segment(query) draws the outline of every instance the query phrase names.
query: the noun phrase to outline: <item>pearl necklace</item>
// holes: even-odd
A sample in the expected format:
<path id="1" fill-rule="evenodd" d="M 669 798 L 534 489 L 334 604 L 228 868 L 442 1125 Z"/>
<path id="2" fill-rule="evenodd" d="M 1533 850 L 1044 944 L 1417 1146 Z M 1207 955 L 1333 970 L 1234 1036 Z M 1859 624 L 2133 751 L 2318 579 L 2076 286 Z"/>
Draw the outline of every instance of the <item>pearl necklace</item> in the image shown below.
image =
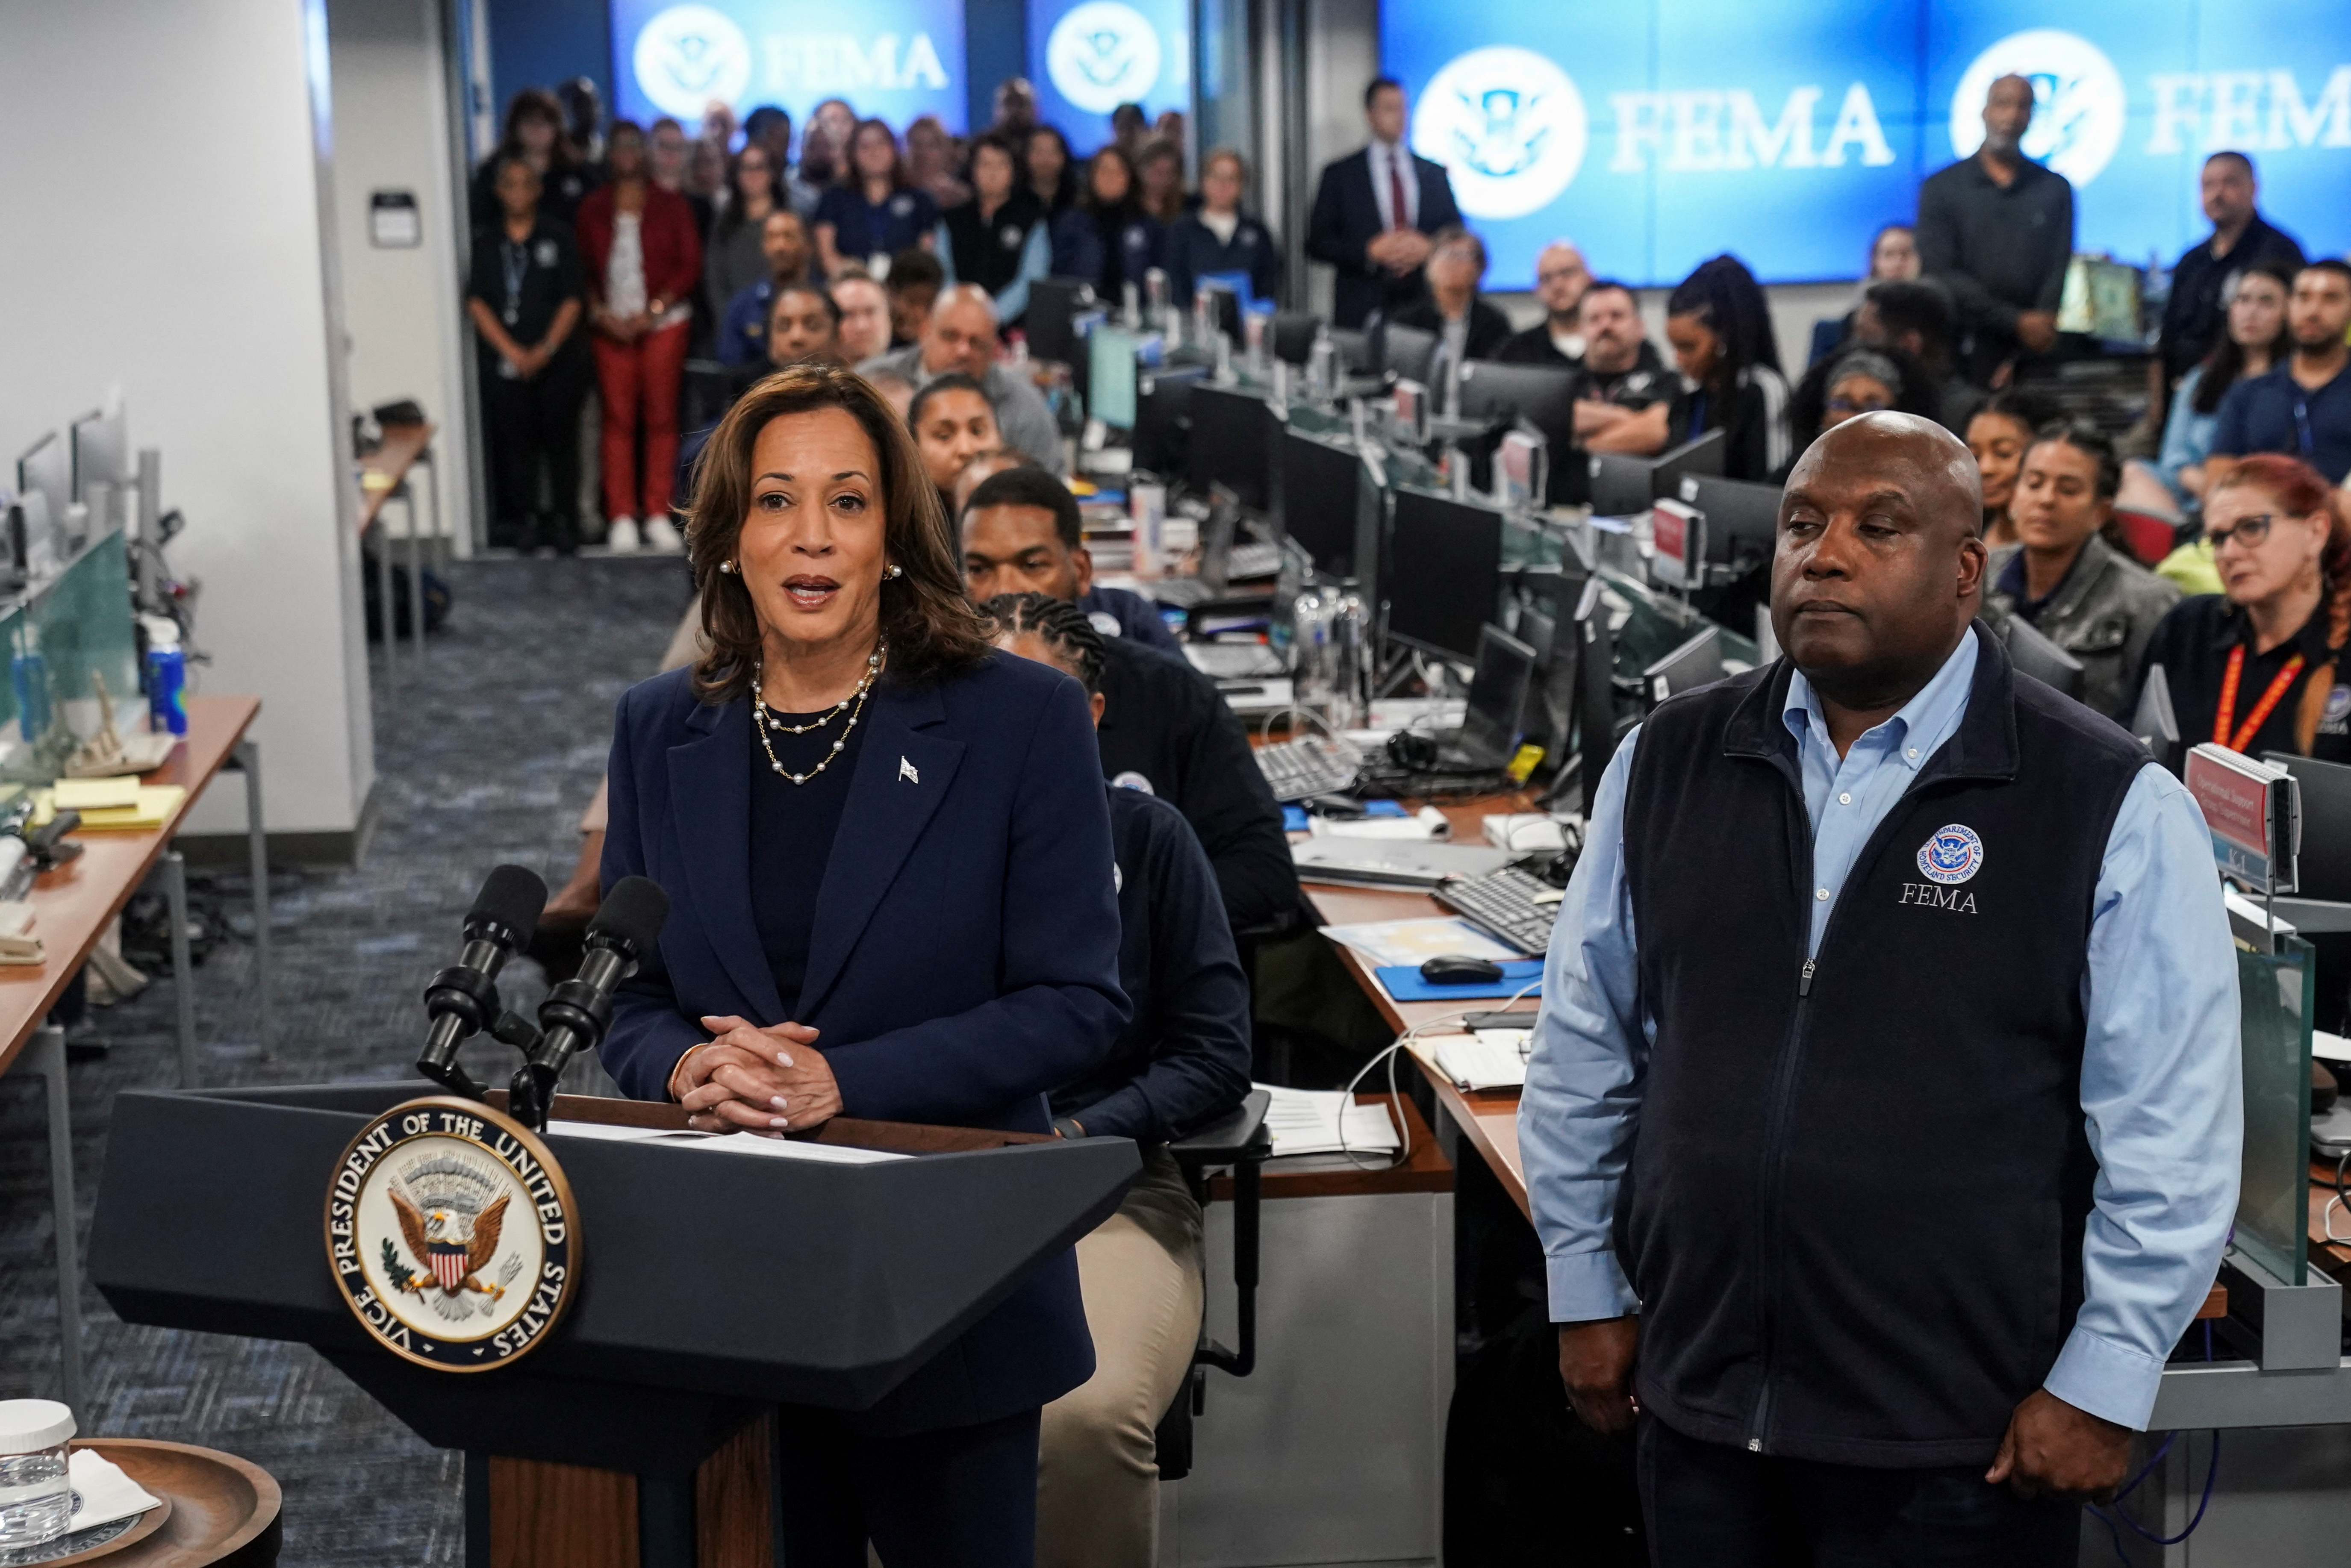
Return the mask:
<path id="1" fill-rule="evenodd" d="M 787 725 L 770 710 L 758 693 L 762 690 L 761 667 L 755 664 L 753 685 L 755 695 L 754 727 L 772 771 L 795 785 L 803 785 L 822 772 L 843 749 L 847 737 L 859 720 L 886 651 L 886 641 L 882 641 L 869 657 L 865 674 L 852 695 L 815 719 L 799 726 Z M 768 733 L 770 729 L 797 736 L 821 728 L 853 705 L 855 708 L 844 724 L 842 738 L 836 740 L 816 766 L 801 775 L 789 772 L 776 757 Z"/>

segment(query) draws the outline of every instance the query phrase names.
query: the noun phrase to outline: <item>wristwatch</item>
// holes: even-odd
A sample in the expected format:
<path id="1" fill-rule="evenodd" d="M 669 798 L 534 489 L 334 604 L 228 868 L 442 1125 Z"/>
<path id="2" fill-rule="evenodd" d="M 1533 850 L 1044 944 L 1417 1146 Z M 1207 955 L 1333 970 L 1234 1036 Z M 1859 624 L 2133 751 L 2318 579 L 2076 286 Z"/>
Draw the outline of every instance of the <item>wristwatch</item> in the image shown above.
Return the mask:
<path id="1" fill-rule="evenodd" d="M 1071 1140 L 1084 1138 L 1087 1134 L 1081 1124 L 1072 1117 L 1063 1117 L 1055 1120 L 1052 1124 L 1053 1129 L 1062 1139 Z"/>

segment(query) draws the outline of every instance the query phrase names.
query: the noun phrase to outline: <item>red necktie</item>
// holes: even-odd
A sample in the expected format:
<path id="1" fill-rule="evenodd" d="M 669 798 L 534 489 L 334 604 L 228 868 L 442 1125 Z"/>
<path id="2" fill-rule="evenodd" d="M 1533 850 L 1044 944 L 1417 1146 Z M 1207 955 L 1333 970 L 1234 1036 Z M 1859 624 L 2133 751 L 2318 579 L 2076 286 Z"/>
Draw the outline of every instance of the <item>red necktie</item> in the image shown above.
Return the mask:
<path id="1" fill-rule="evenodd" d="M 1402 155 L 1400 149 L 1391 148 L 1388 156 L 1391 198 L 1392 227 L 1397 229 L 1411 228 L 1413 225 L 1401 168 Z"/>

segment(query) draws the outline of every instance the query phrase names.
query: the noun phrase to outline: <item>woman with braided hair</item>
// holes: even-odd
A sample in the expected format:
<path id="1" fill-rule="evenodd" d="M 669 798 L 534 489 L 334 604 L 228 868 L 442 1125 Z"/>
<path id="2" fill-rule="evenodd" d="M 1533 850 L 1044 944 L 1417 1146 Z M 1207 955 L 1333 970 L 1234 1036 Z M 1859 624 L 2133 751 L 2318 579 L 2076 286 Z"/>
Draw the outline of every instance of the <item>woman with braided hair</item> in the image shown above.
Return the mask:
<path id="1" fill-rule="evenodd" d="M 2293 753 L 2351 764 L 2351 676 L 2343 669 L 2342 651 L 2351 637 L 2351 521 L 2342 495 L 2304 462 L 2281 454 L 2248 455 L 2207 492 L 2203 517 L 2224 592 L 2185 599 L 2159 622 L 2147 647 L 2139 680 L 2143 690 L 2147 671 L 2162 667 L 2184 744 L 2212 740 L 2244 754 Z"/>
<path id="2" fill-rule="evenodd" d="M 1147 1568 L 1157 1560 L 1155 1428 L 1180 1389 L 1199 1330 L 1202 1307 L 1201 1211 L 1164 1145 L 1233 1108 L 1249 1088 L 1249 996 L 1213 868 L 1183 816 L 1169 803 L 1140 790 L 1107 785 L 1122 924 L 1119 977 L 1134 1009 L 1110 1058 L 1050 1097 L 1055 1129 L 1066 1137 L 1126 1135 L 1144 1146 L 1144 1171 L 1114 1215 L 1077 1244 L 1081 1286 L 1097 1361 L 1092 1377 L 1044 1409 L 1040 1443 L 1037 1563 L 1043 1568 Z M 984 606 L 1000 648 L 1061 670 L 1085 687 L 1098 724 L 1105 706 L 1100 685 L 1107 650 L 1103 635 L 1075 603 L 1029 592 L 990 599 Z"/>
<path id="3" fill-rule="evenodd" d="M 1782 374 L 1764 295 L 1750 270 L 1727 253 L 1702 264 L 1669 296 L 1667 331 L 1683 382 L 1669 413 L 1670 442 L 1676 445 L 1719 428 L 1725 433 L 1724 474 L 1729 477 L 1762 483 L 1789 466 L 1794 454 L 1785 417 L 1791 392 Z"/>

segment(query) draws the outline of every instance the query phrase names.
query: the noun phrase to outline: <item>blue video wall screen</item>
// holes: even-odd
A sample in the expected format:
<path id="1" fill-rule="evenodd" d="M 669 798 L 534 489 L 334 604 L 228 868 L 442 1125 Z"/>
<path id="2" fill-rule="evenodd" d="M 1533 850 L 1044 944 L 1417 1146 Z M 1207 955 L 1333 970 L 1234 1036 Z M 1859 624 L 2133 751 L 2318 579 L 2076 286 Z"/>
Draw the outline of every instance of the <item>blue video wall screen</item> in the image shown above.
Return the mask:
<path id="1" fill-rule="evenodd" d="M 800 121 L 824 99 L 843 98 L 863 116 L 878 116 L 901 131 L 922 114 L 936 115 L 951 132 L 964 130 L 968 108 L 963 0 L 862 0 L 852 7 L 813 0 L 713 0 L 707 4 L 663 5 L 657 0 L 611 0 L 618 113 L 643 123 L 666 114 L 694 127 L 712 99 L 724 100 L 738 114 L 763 104 L 780 105 Z"/>
<path id="2" fill-rule="evenodd" d="M 1191 0 L 1028 0 L 1029 76 L 1039 92 L 1040 118 L 1062 131 L 1081 155 L 1111 140 L 1110 113 L 1122 103 L 1137 102 L 1153 120 L 1167 110 L 1189 112 L 1191 89 Z"/>
<path id="3" fill-rule="evenodd" d="M 1530 287 L 1538 250 L 1554 237 L 1576 239 L 1597 271 L 1645 284 L 1671 284 L 1708 256 L 1730 249 L 1770 282 L 1853 277 L 1863 268 L 1869 238 L 1882 224 L 1913 218 L 1918 182 L 1980 144 L 1980 110 L 1991 80 L 2014 72 L 2034 83 L 2037 112 L 2024 148 L 2076 185 L 2078 247 L 2133 262 L 2170 261 L 2202 233 L 2196 172 L 2207 152 L 2232 147 L 2256 158 L 2265 211 L 2316 253 L 2342 253 L 2351 232 L 2351 5 L 2318 12 L 2281 0 L 2078 4 L 2053 27 L 2045 3 L 1820 0 L 1782 6 L 1676 0 L 1608 7 L 1531 7 L 1508 0 L 1384 0 L 1382 62 L 1411 96 L 1415 151 L 1447 165 L 1463 211 L 1489 242 L 1493 288 Z"/>

